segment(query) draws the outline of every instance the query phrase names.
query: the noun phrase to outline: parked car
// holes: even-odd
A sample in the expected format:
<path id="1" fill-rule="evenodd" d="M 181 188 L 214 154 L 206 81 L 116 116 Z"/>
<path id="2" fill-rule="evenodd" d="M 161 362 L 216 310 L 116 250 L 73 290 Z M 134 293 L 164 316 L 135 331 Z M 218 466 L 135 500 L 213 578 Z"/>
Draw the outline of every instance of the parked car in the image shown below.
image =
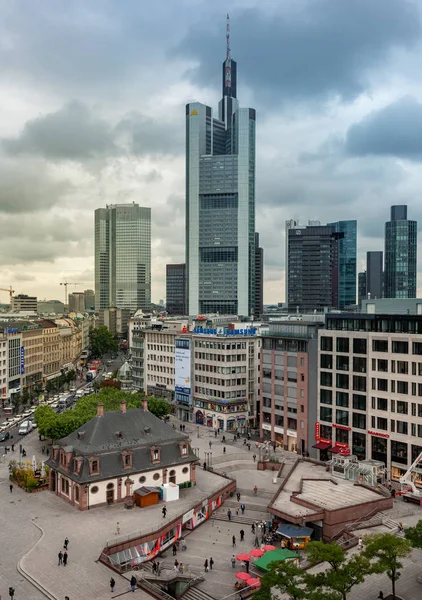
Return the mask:
<path id="1" fill-rule="evenodd" d="M 2 442 L 7 441 L 10 437 L 10 433 L 6 431 L 7 432 L 4 432 L 0 433 L 0 442 Z"/>

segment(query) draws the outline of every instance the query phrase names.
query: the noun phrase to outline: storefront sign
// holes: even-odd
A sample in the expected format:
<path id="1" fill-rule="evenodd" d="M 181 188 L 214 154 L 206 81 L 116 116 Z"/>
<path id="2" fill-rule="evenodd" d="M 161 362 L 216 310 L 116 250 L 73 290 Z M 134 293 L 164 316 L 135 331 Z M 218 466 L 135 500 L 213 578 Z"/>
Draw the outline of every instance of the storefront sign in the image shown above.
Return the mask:
<path id="1" fill-rule="evenodd" d="M 21 346 L 21 352 L 20 369 L 20 373 L 22 376 L 25 372 L 25 351 L 24 346 Z"/>
<path id="2" fill-rule="evenodd" d="M 195 327 L 193 331 L 195 335 L 196 334 L 207 335 L 222 335 L 229 336 L 242 335 L 246 336 L 251 335 L 256 335 L 257 330 L 256 328 L 244 329 L 229 329 L 220 327 L 218 328 L 209 328 Z"/>
<path id="3" fill-rule="evenodd" d="M 378 432 L 370 430 L 367 432 L 370 436 L 371 435 L 384 438 L 388 438 L 390 437 L 389 434 Z"/>
<path id="4" fill-rule="evenodd" d="M 192 518 L 194 514 L 194 509 L 191 509 L 191 510 L 184 514 L 182 518 L 182 524 L 184 524 L 192 519 Z"/>
<path id="5" fill-rule="evenodd" d="M 317 422 L 315 424 L 315 437 L 316 441 L 319 441 L 320 439 L 320 424 L 321 423 Z"/>
<path id="6" fill-rule="evenodd" d="M 349 431 L 351 430 L 351 427 L 336 424 L 332 424 L 332 427 L 337 429 Z"/>

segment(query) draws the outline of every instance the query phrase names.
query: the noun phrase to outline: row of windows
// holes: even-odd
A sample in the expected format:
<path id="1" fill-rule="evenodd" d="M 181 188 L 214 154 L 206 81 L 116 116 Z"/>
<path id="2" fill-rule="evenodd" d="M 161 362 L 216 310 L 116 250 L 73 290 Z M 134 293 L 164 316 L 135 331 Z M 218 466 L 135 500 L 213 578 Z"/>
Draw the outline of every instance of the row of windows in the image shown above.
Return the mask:
<path id="1" fill-rule="evenodd" d="M 195 348 L 203 348 L 223 350 L 227 351 L 228 350 L 235 350 L 246 349 L 247 345 L 246 342 L 227 343 L 207 341 L 201 340 L 195 340 Z"/>
<path id="2" fill-rule="evenodd" d="M 212 360 L 218 362 L 237 362 L 246 361 L 247 354 L 227 355 L 199 352 L 195 352 L 195 358 L 205 360 Z"/>
<path id="3" fill-rule="evenodd" d="M 353 354 L 367 354 L 367 340 L 363 338 L 352 338 L 352 344 L 350 344 L 350 339 L 346 337 L 336 337 L 336 352 L 349 353 L 352 348 Z M 401 354 L 409 354 L 409 349 L 410 345 L 408 341 L 398 340 L 391 340 L 391 352 Z M 372 352 L 389 352 L 389 340 L 372 339 Z M 320 341 L 320 349 L 324 351 L 333 352 L 333 338 L 329 336 L 321 336 Z M 422 355 L 422 342 L 412 342 L 411 347 L 413 355 Z"/>
<path id="4" fill-rule="evenodd" d="M 206 395 L 212 397 L 224 399 L 245 398 L 246 396 L 246 390 L 240 390 L 222 391 L 215 389 L 206 388 L 197 386 L 195 386 L 195 393 Z"/>
<path id="5" fill-rule="evenodd" d="M 195 366 L 195 370 L 198 371 L 210 372 L 213 373 L 225 374 L 246 373 L 246 366 L 221 367 L 213 365 L 202 363 L 196 363 Z"/>

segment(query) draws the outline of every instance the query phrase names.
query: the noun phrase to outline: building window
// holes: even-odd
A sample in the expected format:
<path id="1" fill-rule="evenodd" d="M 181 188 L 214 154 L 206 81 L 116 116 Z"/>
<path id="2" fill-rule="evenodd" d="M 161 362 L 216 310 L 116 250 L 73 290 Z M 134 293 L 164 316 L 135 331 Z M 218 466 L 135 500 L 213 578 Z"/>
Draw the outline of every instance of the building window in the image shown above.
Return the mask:
<path id="1" fill-rule="evenodd" d="M 332 410 L 333 409 L 322 406 L 320 408 L 320 419 L 327 422 L 332 422 Z"/>
<path id="2" fill-rule="evenodd" d="M 140 484 L 144 484 L 146 482 L 146 478 L 145 476 L 141 476 L 140 478 L 139 476 L 139 482 Z"/>
<path id="3" fill-rule="evenodd" d="M 392 341 L 392 352 L 395 353 L 404 354 L 408 354 L 408 342 L 406 341 Z"/>
<path id="4" fill-rule="evenodd" d="M 396 429 L 397 433 L 405 435 L 408 435 L 408 423 L 406 422 L 397 420 L 396 423 Z"/>
<path id="5" fill-rule="evenodd" d="M 347 356 L 340 355 L 336 357 L 336 366 L 337 370 L 349 371 L 349 357 Z"/>
<path id="6" fill-rule="evenodd" d="M 408 414 L 408 403 L 404 401 L 397 401 L 397 413 L 404 414 Z"/>
<path id="7" fill-rule="evenodd" d="M 187 455 L 187 446 L 183 446 L 182 449 L 182 455 Z"/>
<path id="8" fill-rule="evenodd" d="M 366 354 L 367 352 L 367 340 L 363 338 L 354 338 L 353 341 L 353 354 Z"/>
<path id="9" fill-rule="evenodd" d="M 407 464 L 408 460 L 407 454 L 408 452 L 408 448 L 407 443 L 395 441 L 396 440 L 391 440 L 391 460 L 398 463 L 403 464 Z"/>
<path id="10" fill-rule="evenodd" d="M 386 464 L 387 452 L 387 439 L 374 436 L 372 436 L 372 443 L 371 441 L 372 449 L 372 459 L 376 460 L 380 460 Z"/>
<path id="11" fill-rule="evenodd" d="M 349 424 L 349 413 L 348 411 L 340 410 L 336 410 L 336 424 L 346 426 L 350 425 Z"/>
<path id="12" fill-rule="evenodd" d="M 408 395 L 408 382 L 404 381 L 397 381 L 397 393 L 404 394 Z"/>
<path id="13" fill-rule="evenodd" d="M 377 389 L 380 391 L 388 391 L 388 380 L 386 379 L 377 379 Z"/>
<path id="14" fill-rule="evenodd" d="M 372 350 L 375 352 L 388 352 L 388 340 L 380 340 L 376 339 L 372 341 Z"/>
<path id="15" fill-rule="evenodd" d="M 422 355 L 422 342 L 413 342 L 412 347 L 412 351 L 413 355 Z"/>
<path id="16" fill-rule="evenodd" d="M 383 411 L 387 411 L 388 409 L 388 400 L 383 398 L 377 398 L 377 409 Z"/>
<path id="17" fill-rule="evenodd" d="M 323 372 L 320 372 L 320 382 L 321 386 L 330 387 L 332 387 L 332 374 L 333 373 L 321 371 Z"/>
<path id="18" fill-rule="evenodd" d="M 99 489 L 99 487 L 98 486 L 94 486 L 90 488 L 90 491 L 93 495 L 94 494 L 98 493 Z"/>
<path id="19" fill-rule="evenodd" d="M 338 392 L 337 390 L 336 395 L 336 406 L 344 407 L 348 407 L 349 405 L 349 397 L 348 393 L 344 392 Z"/>
<path id="20" fill-rule="evenodd" d="M 94 473 L 98 473 L 99 469 L 98 468 L 99 465 L 98 460 L 93 460 L 91 463 L 91 472 Z"/>
<path id="21" fill-rule="evenodd" d="M 79 503 L 79 486 L 77 485 L 74 486 L 75 502 Z"/>
<path id="22" fill-rule="evenodd" d="M 336 430 L 336 442 L 343 444 L 349 445 L 349 433 L 347 430 L 337 429 Z"/>
<path id="23" fill-rule="evenodd" d="M 159 452 L 158 450 L 154 450 L 153 453 L 153 459 L 155 460 L 159 460 Z"/>
<path id="24" fill-rule="evenodd" d="M 159 473 L 155 473 L 153 477 L 153 478 L 156 482 L 159 478 L 160 480 L 160 475 Z"/>
<path id="25" fill-rule="evenodd" d="M 124 458 L 125 464 L 125 466 L 131 466 L 131 456 L 127 454 L 127 456 L 126 454 Z"/>
<path id="26" fill-rule="evenodd" d="M 182 471 L 184 474 L 188 473 L 189 469 L 188 467 L 184 467 L 182 470 Z"/>
<path id="27" fill-rule="evenodd" d="M 357 432 L 352 432 L 352 453 L 357 456 L 360 460 L 364 460 L 366 457 L 366 434 L 361 433 Z"/>
<path id="28" fill-rule="evenodd" d="M 388 372 L 388 360 L 382 359 L 378 359 L 378 371 L 381 372 Z"/>
<path id="29" fill-rule="evenodd" d="M 366 392 L 366 377 L 354 375 L 353 378 L 353 390 L 356 391 L 362 392 Z"/>
<path id="30" fill-rule="evenodd" d="M 320 358 L 321 368 L 326 369 L 332 369 L 332 355 L 328 354 L 321 354 Z"/>
<path id="31" fill-rule="evenodd" d="M 353 394 L 353 408 L 357 410 L 361 410 L 365 411 L 366 409 L 366 396 L 361 395 L 357 394 Z"/>
<path id="32" fill-rule="evenodd" d="M 108 483 L 106 487 L 107 491 L 108 490 L 114 489 L 114 483 L 110 482 L 112 483 Z"/>
<path id="33" fill-rule="evenodd" d="M 332 390 L 325 389 L 321 389 L 320 392 L 320 403 L 325 404 L 332 405 Z"/>
<path id="34" fill-rule="evenodd" d="M 354 429 L 355 428 L 366 430 L 366 415 L 359 413 L 353 413 L 352 421 Z"/>
<path id="35" fill-rule="evenodd" d="M 377 429 L 384 431 L 387 431 L 388 429 L 388 420 L 385 418 L 381 417 L 377 417 Z"/>
<path id="36" fill-rule="evenodd" d="M 337 352 L 348 353 L 349 351 L 349 339 L 344 337 L 338 337 L 336 340 L 336 346 Z"/>
<path id="37" fill-rule="evenodd" d="M 349 376 L 346 374 L 341 373 L 337 373 L 336 376 L 336 387 L 342 389 L 348 389 L 349 387 Z"/>
<path id="38" fill-rule="evenodd" d="M 332 352 L 333 348 L 333 337 L 321 336 L 321 350 L 324 351 Z"/>
<path id="39" fill-rule="evenodd" d="M 366 368 L 366 358 L 358 357 L 354 356 L 353 359 L 353 371 L 355 372 L 362 373 L 366 373 L 367 369 Z"/>
<path id="40" fill-rule="evenodd" d="M 321 424 L 320 427 L 320 436 L 322 439 L 331 440 L 332 440 L 332 427 L 330 426 Z"/>

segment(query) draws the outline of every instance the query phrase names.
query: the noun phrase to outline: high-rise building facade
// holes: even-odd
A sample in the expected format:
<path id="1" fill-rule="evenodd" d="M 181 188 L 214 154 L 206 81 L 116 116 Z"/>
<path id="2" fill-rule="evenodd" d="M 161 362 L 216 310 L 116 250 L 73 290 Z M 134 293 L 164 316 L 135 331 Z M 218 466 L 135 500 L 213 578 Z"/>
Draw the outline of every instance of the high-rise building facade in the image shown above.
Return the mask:
<path id="1" fill-rule="evenodd" d="M 87 289 L 89 290 L 84 290 L 84 303 L 85 311 L 95 310 L 95 294 L 94 290 L 91 290 Z"/>
<path id="2" fill-rule="evenodd" d="M 357 220 L 347 220 L 330 223 L 328 225 L 333 227 L 335 232 L 339 234 L 338 243 L 338 308 L 342 310 L 347 306 L 356 304 L 357 278 Z"/>
<path id="3" fill-rule="evenodd" d="M 254 316 L 257 320 L 261 318 L 264 310 L 263 305 L 264 277 L 264 250 L 260 247 L 259 242 L 259 233 L 255 233 L 255 293 L 254 312 Z"/>
<path id="4" fill-rule="evenodd" d="M 367 298 L 367 273 L 368 272 L 364 271 L 358 273 L 358 299 L 359 303 L 360 303 Z"/>
<path id="5" fill-rule="evenodd" d="M 166 310 L 168 314 L 175 315 L 187 315 L 186 304 L 186 265 L 182 263 L 180 264 L 170 264 L 166 265 Z"/>
<path id="6" fill-rule="evenodd" d="M 367 253 L 367 293 L 373 299 L 378 298 L 378 299 L 383 297 L 383 251 L 371 251 Z"/>
<path id="7" fill-rule="evenodd" d="M 287 247 L 286 277 L 287 287 L 287 299 L 289 311 L 309 312 L 322 311 L 330 307 L 338 307 L 338 259 L 339 251 L 338 238 L 343 234 L 335 232 L 333 227 L 317 225 L 300 226 L 289 221 L 286 225 Z"/>
<path id="8" fill-rule="evenodd" d="M 237 97 L 237 64 L 230 56 L 229 27 L 227 23 L 227 45 L 226 58 L 223 64 L 223 97 L 219 104 L 218 118 L 214 118 L 212 108 L 198 102 L 186 104 L 186 256 L 188 315 L 215 313 L 249 316 L 254 314 L 255 288 L 255 110 L 250 108 L 239 108 Z"/>
<path id="9" fill-rule="evenodd" d="M 138 309 L 149 310 L 151 302 L 151 209 L 134 204 L 107 205 L 109 206 L 95 210 L 95 305 L 97 310 L 113 307 L 124 309 L 129 309 L 134 311 Z"/>
<path id="10" fill-rule="evenodd" d="M 83 292 L 76 292 L 68 294 L 68 298 L 69 312 L 78 312 L 83 313 L 85 310 L 85 296 Z"/>
<path id="11" fill-rule="evenodd" d="M 397 205 L 391 207 L 391 220 L 385 224 L 385 258 L 384 281 L 384 297 L 389 298 L 416 298 L 416 290 L 417 234 L 417 222 L 407 220 L 407 205 Z"/>

